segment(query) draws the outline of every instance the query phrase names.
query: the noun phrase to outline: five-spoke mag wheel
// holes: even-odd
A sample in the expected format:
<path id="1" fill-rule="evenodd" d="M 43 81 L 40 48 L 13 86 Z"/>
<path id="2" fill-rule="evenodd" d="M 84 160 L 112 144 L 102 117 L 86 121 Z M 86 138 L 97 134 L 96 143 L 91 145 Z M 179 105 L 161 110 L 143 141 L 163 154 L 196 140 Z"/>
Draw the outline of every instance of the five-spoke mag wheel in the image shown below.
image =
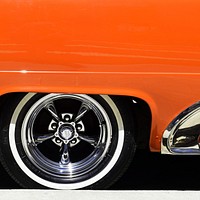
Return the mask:
<path id="1" fill-rule="evenodd" d="M 112 184 L 125 170 L 129 164 L 134 153 L 135 145 L 134 146 L 132 119 L 126 106 L 119 99 L 103 95 L 99 96 L 78 94 L 43 94 L 29 93 L 25 95 L 19 95 L 14 102 L 10 100 L 11 109 L 9 112 L 8 117 L 3 120 L 3 124 L 1 136 L 1 144 L 0 146 L 2 163 L 14 179 L 23 186 L 29 188 L 42 188 L 44 187 L 57 189 L 106 188 Z"/>

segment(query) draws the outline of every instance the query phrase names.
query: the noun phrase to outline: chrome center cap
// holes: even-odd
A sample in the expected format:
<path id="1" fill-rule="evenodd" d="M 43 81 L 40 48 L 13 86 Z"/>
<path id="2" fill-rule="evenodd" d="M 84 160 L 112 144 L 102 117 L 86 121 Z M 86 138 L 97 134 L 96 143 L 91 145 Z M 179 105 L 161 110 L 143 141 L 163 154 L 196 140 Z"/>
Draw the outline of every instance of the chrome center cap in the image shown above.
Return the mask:
<path id="1" fill-rule="evenodd" d="M 62 128 L 61 126 L 59 133 L 60 131 L 60 137 L 65 140 L 68 140 L 72 138 L 73 136 L 74 131 L 73 127 L 69 126 L 63 126 Z"/>

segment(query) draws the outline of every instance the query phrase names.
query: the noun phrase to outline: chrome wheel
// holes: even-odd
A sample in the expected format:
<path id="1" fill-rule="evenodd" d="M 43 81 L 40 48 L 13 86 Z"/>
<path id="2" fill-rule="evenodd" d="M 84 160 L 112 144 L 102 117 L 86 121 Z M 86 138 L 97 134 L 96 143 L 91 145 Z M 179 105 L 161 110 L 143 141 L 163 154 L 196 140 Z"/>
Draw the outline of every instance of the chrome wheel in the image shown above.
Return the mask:
<path id="1" fill-rule="evenodd" d="M 132 131 L 132 117 L 127 106 L 116 97 L 112 98 L 106 95 L 65 94 L 45 94 L 29 93 L 25 95 L 21 94 L 13 101 L 8 101 L 10 108 L 9 112 L 5 109 L 4 113 L 9 113 L 2 123 L 2 127 L 0 137 L 0 159 L 5 168 L 17 182 L 26 188 L 42 188 L 67 189 L 75 189 L 86 188 L 101 189 L 109 187 L 112 184 L 120 177 L 129 165 L 134 153 L 135 147 Z"/>
<path id="2" fill-rule="evenodd" d="M 87 95 L 75 95 L 51 94 L 42 98 L 33 105 L 25 117 L 23 123 L 21 135 L 22 139 L 22 143 L 27 156 L 36 167 L 55 178 L 59 178 L 63 183 L 83 181 L 86 177 L 85 176 L 102 161 L 108 150 L 111 141 L 112 133 L 111 124 L 108 116 L 102 106 Z M 66 104 L 64 108 L 60 101 Z M 47 149 L 47 145 L 52 148 L 51 149 Z M 84 147 L 85 153 L 81 152 Z M 89 124 L 85 119 L 90 120 Z M 45 123 L 44 127 L 40 126 Z M 70 107 L 74 104 L 74 108 Z M 91 129 L 91 122 L 93 126 Z M 61 105 L 62 108 L 58 107 Z"/>

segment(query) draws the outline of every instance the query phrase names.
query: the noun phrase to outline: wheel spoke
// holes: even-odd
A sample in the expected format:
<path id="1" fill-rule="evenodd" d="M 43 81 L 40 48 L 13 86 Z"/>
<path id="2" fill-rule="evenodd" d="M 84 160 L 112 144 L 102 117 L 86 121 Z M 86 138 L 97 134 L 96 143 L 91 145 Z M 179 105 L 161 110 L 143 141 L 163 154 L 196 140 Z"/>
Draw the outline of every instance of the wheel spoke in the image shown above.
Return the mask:
<path id="1" fill-rule="evenodd" d="M 51 134 L 47 134 L 45 135 L 39 136 L 34 140 L 35 142 L 35 144 L 39 144 L 44 142 L 45 141 L 53 138 L 54 137 L 54 133 L 49 133 Z"/>
<path id="2" fill-rule="evenodd" d="M 97 138 L 90 137 L 82 134 L 79 134 L 79 138 L 84 141 L 87 142 L 93 146 L 96 147 L 97 143 L 98 143 Z"/>
<path id="3" fill-rule="evenodd" d="M 49 113 L 56 121 L 60 121 L 60 119 L 57 113 L 55 106 L 53 102 L 51 102 L 45 106 L 45 108 Z"/>
<path id="4" fill-rule="evenodd" d="M 69 155 L 68 146 L 67 144 L 64 144 L 63 151 L 60 162 L 60 164 L 65 165 L 67 165 L 71 163 Z"/>
<path id="5" fill-rule="evenodd" d="M 82 103 L 82 104 L 75 119 L 74 121 L 76 122 L 81 120 L 82 117 L 85 116 L 86 113 L 90 110 L 92 109 L 87 105 L 84 103 Z"/>

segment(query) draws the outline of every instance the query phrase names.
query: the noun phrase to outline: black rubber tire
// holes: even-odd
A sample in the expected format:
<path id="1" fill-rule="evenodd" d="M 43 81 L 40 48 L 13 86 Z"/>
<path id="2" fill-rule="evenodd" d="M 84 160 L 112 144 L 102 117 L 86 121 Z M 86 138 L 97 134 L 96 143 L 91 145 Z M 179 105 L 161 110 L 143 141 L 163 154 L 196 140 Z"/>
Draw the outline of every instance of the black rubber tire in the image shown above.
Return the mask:
<path id="1" fill-rule="evenodd" d="M 22 141 L 23 136 L 22 126 L 28 113 L 34 105 L 43 99 L 47 98 L 49 94 L 27 93 L 29 94 L 20 94 L 13 99 L 9 99 L 3 109 L 1 116 L 0 153 L 0 158 L 1 162 L 12 178 L 24 188 L 41 188 L 64 189 L 105 189 L 109 187 L 119 179 L 126 170 L 131 162 L 134 155 L 136 146 L 134 140 L 134 130 L 133 119 L 128 106 L 122 101 L 120 97 L 110 97 L 106 95 L 87 95 L 83 97 L 94 102 L 94 104 L 100 105 L 103 113 L 105 111 L 106 115 L 110 121 L 112 132 L 112 137 L 109 146 L 106 151 L 106 155 L 100 159 L 102 159 L 95 167 L 88 170 L 89 173 L 85 174 L 76 179 L 75 177 L 63 179 L 52 176 L 49 172 L 42 169 L 30 159 L 30 157 L 26 151 Z M 119 142 L 119 137 L 124 139 L 123 141 Z M 122 126 L 124 130 L 120 130 Z M 118 147 L 120 143 L 121 148 Z"/>

